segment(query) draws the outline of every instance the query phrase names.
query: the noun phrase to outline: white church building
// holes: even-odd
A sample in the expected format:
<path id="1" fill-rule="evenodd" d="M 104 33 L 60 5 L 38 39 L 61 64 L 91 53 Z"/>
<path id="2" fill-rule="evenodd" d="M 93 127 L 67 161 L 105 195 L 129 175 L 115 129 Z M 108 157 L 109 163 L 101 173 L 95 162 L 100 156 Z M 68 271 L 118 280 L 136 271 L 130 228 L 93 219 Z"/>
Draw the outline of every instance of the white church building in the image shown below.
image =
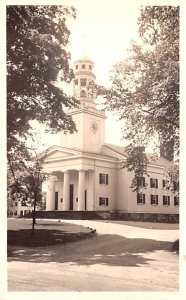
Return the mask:
<path id="1" fill-rule="evenodd" d="M 77 133 L 71 134 L 61 134 L 61 146 L 53 146 L 48 149 L 43 168 L 51 175 L 47 182 L 46 211 L 116 211 L 125 213 L 144 213 L 175 214 L 179 214 L 179 200 L 174 193 L 165 188 L 165 182 L 164 173 L 165 169 L 171 162 L 161 157 L 154 161 L 150 159 L 150 155 L 146 154 L 149 159 L 148 170 L 149 177 L 144 177 L 144 183 L 148 184 L 146 188 L 142 186 L 140 194 L 137 195 L 130 187 L 134 174 L 121 167 L 121 163 L 126 159 L 126 153 L 124 148 L 120 146 L 105 143 L 105 112 L 96 108 L 96 104 L 89 94 L 88 87 L 90 82 L 95 80 L 95 76 L 93 72 L 93 62 L 86 57 L 75 62 L 74 96 L 80 101 L 80 106 L 75 109 L 69 110 L 68 114 L 72 116 L 77 128 Z"/>

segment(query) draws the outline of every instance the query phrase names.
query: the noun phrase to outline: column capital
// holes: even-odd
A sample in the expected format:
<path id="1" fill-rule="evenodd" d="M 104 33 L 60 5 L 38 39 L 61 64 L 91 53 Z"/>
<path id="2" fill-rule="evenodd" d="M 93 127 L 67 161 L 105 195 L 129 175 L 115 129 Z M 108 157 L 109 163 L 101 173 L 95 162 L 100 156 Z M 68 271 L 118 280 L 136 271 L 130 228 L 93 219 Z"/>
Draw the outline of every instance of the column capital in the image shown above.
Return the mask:
<path id="1" fill-rule="evenodd" d="M 82 173 L 86 171 L 83 169 L 79 169 L 78 172 L 82 172 Z"/>
<path id="2" fill-rule="evenodd" d="M 62 172 L 65 174 L 69 174 L 70 172 L 70 170 L 66 170 Z"/>
<path id="3" fill-rule="evenodd" d="M 52 174 L 49 174 L 47 177 L 47 181 L 53 181 L 57 179 L 57 176 Z"/>

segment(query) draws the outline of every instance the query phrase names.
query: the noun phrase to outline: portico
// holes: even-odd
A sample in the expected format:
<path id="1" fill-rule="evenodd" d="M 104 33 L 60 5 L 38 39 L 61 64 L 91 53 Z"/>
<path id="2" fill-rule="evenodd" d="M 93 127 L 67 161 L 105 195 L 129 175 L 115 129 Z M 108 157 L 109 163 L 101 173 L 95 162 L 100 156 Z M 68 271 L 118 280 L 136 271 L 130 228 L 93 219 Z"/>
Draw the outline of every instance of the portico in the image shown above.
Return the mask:
<path id="1" fill-rule="evenodd" d="M 94 170 L 87 170 L 81 169 L 77 170 L 73 169 L 69 170 L 53 172 L 50 176 L 47 181 L 46 209 L 47 211 L 58 210 L 65 211 L 72 210 L 79 211 L 90 210 L 94 210 L 93 196 L 94 176 Z"/>

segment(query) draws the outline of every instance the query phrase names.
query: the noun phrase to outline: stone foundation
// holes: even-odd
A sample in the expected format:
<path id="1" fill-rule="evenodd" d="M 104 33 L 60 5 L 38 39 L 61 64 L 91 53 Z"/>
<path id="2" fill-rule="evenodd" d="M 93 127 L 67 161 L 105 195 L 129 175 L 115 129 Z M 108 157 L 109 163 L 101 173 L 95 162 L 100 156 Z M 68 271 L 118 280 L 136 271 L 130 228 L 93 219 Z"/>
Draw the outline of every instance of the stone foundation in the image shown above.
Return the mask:
<path id="1" fill-rule="evenodd" d="M 179 214 L 165 214 L 143 213 L 129 213 L 125 212 L 105 211 L 106 212 L 100 211 L 36 211 L 36 218 L 47 219 L 75 219 L 96 220 L 118 220 L 131 221 L 148 222 L 169 223 L 179 223 Z M 27 218 L 32 218 L 32 213 L 27 214 L 23 216 Z"/>

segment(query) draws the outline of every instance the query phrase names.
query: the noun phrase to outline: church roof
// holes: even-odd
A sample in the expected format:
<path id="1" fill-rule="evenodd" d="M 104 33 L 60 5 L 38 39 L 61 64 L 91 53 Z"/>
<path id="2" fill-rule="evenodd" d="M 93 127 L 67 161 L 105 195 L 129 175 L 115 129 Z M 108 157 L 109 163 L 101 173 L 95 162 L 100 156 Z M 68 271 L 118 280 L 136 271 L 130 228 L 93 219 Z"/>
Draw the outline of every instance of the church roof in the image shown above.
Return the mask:
<path id="1" fill-rule="evenodd" d="M 121 155 L 125 157 L 127 157 L 127 153 L 124 147 L 112 144 L 107 144 L 107 143 L 103 145 L 105 147 Z"/>
<path id="2" fill-rule="evenodd" d="M 166 166 L 170 165 L 170 161 L 162 157 L 153 157 L 153 154 L 151 153 L 147 153 L 146 151 L 146 156 L 150 164 L 162 166 Z M 127 152 L 125 147 L 120 146 L 112 144 L 105 144 L 102 146 L 114 152 L 123 156 L 123 158 L 126 158 L 127 156 Z"/>

